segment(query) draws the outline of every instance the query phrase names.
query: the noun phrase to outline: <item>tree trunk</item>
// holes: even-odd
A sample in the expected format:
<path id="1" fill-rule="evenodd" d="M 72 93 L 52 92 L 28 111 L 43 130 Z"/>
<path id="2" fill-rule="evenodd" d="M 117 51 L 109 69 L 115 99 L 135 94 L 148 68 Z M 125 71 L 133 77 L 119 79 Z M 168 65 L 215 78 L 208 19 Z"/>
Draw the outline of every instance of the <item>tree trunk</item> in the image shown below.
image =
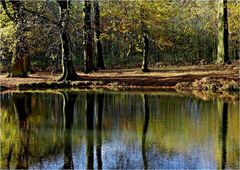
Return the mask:
<path id="1" fill-rule="evenodd" d="M 229 32 L 228 31 L 228 23 L 227 4 L 227 0 L 219 0 L 219 9 L 218 14 L 219 12 L 218 25 L 218 46 L 217 59 L 216 63 L 225 63 L 230 62 L 229 56 L 228 53 L 229 44 L 228 43 Z"/>
<path id="2" fill-rule="evenodd" d="M 144 72 L 149 72 L 150 70 L 148 69 L 149 55 L 149 44 L 148 33 L 145 26 L 143 24 L 142 28 L 143 26 L 143 38 L 144 46 L 143 55 L 142 70 Z"/>
<path id="3" fill-rule="evenodd" d="M 239 52 L 238 41 L 237 41 L 235 49 L 235 59 L 238 60 L 239 60 Z"/>
<path id="4" fill-rule="evenodd" d="M 78 76 L 75 71 L 72 60 L 70 44 L 70 38 L 68 32 L 68 25 L 69 9 L 70 1 L 68 0 L 59 0 L 57 1 L 60 7 L 61 23 L 61 33 L 60 37 L 61 41 L 62 61 L 62 68 L 63 72 L 62 73 L 62 77 L 58 80 L 61 81 L 73 80 L 77 79 Z"/>
<path id="5" fill-rule="evenodd" d="M 94 71 L 93 53 L 93 46 L 92 42 L 93 42 L 92 32 L 91 15 L 91 1 L 89 0 L 85 0 L 85 5 L 84 3 L 85 8 L 84 10 L 85 14 L 85 18 L 84 41 L 84 58 L 85 66 L 84 71 L 85 73 L 89 73 L 93 71 Z"/>
<path id="6" fill-rule="evenodd" d="M 100 28 L 100 11 L 99 7 L 98 0 L 96 0 L 94 1 L 95 17 L 95 27 L 96 41 L 96 45 L 97 61 L 97 68 L 103 70 L 105 69 L 103 57 L 102 48 L 102 44 L 100 40 L 101 29 Z"/>

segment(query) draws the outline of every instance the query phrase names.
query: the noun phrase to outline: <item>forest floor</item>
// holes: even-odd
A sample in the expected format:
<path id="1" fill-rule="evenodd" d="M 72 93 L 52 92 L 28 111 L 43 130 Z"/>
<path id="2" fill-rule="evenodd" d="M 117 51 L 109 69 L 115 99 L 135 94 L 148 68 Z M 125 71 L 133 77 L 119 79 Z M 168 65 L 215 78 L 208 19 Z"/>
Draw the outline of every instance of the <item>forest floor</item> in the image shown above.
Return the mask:
<path id="1" fill-rule="evenodd" d="M 142 73 L 139 68 L 133 69 L 125 69 L 117 70 L 113 69 L 109 70 L 103 70 L 89 74 L 85 74 L 81 72 L 78 72 L 79 78 L 77 81 L 74 81 L 76 87 L 81 88 L 81 86 L 109 87 L 141 88 L 166 88 L 173 89 L 177 87 L 184 87 L 181 89 L 187 89 L 192 87 L 192 83 L 197 81 L 202 83 L 207 81 L 214 80 L 214 82 L 219 81 L 217 80 L 224 81 L 225 85 L 230 82 L 234 82 L 235 86 L 240 87 L 240 78 L 239 73 L 240 67 L 238 63 L 228 65 L 205 65 L 183 66 L 164 66 L 155 68 L 151 68 L 151 72 L 146 73 Z M 0 83 L 1 91 L 7 89 L 11 90 L 18 89 L 20 83 L 24 90 L 30 86 L 24 86 L 32 83 L 32 84 L 36 85 L 37 83 L 41 84 L 46 83 L 50 84 L 56 82 L 59 78 L 61 74 L 52 74 L 48 72 L 39 72 L 34 74 L 30 74 L 28 78 L 7 78 L 7 74 L 0 74 Z M 89 83 L 82 83 L 87 82 Z"/>

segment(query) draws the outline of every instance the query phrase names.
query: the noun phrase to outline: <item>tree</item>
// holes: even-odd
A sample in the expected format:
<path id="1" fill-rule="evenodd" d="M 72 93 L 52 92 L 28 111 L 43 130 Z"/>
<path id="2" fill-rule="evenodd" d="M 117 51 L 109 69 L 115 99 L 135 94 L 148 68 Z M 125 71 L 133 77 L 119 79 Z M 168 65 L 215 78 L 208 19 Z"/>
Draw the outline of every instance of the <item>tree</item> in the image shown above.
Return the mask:
<path id="1" fill-rule="evenodd" d="M 85 16 L 84 21 L 85 22 L 84 29 L 84 64 L 84 71 L 85 73 L 89 73 L 93 71 L 94 71 L 93 53 L 93 42 L 92 29 L 91 12 L 91 1 L 89 0 L 85 0 L 84 7 Z"/>
<path id="2" fill-rule="evenodd" d="M 13 17 L 11 14 L 8 10 L 7 5 L 6 7 L 6 2 L 3 0 L 2 2 L 1 0 L 2 6 L 8 16 L 14 23 L 16 27 L 16 41 L 15 46 L 14 55 L 12 59 L 12 66 L 10 76 L 13 77 L 27 77 L 27 71 L 29 70 L 30 66 L 30 59 L 28 55 L 27 54 L 27 49 L 25 44 L 26 38 L 26 25 L 25 12 L 23 8 L 23 2 L 19 0 L 14 1 L 10 1 L 11 3 L 12 8 L 13 12 Z"/>
<path id="3" fill-rule="evenodd" d="M 101 70 L 105 69 L 104 64 L 102 49 L 102 44 L 100 40 L 101 29 L 100 28 L 100 12 L 98 0 L 96 0 L 94 1 L 95 17 L 95 27 L 96 41 L 96 45 L 97 61 L 97 68 L 99 69 L 103 69 Z"/>
<path id="4" fill-rule="evenodd" d="M 203 59 L 208 62 L 216 61 L 218 51 L 219 56 L 223 55 L 224 47 L 227 48 L 227 42 L 225 38 L 225 44 L 223 38 L 229 36 L 228 39 L 229 47 L 228 51 L 230 60 L 239 58 L 239 13 L 240 5 L 239 1 L 228 1 L 224 0 L 212 1 L 167 1 L 163 0 L 153 1 L 135 0 L 137 1 L 101 1 L 97 0 L 71 1 L 71 9 L 66 10 L 72 14 L 65 13 L 68 19 L 65 21 L 57 17 L 59 13 L 59 5 L 57 0 L 53 1 L 37 1 L 33 3 L 29 1 L 17 0 L 1 0 L 0 27 L 0 33 L 1 37 L 0 46 L 0 61 L 4 71 L 8 71 L 14 76 L 26 76 L 30 61 L 37 67 L 42 69 L 46 69 L 54 63 L 58 66 L 58 56 L 62 55 L 62 46 L 60 40 L 64 38 L 58 36 L 60 28 L 62 36 L 63 28 L 62 22 L 67 22 L 68 43 L 71 48 L 63 50 L 67 57 L 69 49 L 69 59 L 73 58 L 73 64 L 84 65 L 86 74 L 87 73 L 106 65 L 115 65 L 128 66 L 143 63 L 143 70 L 151 62 L 162 62 L 172 64 L 183 62 L 186 63 L 198 64 Z M 225 17 L 228 21 L 228 29 L 229 35 L 224 36 L 224 23 L 221 20 Z M 219 15 L 219 28 L 223 28 L 218 35 L 218 27 L 217 25 Z M 62 3 L 70 2 L 70 0 L 63 0 Z M 219 11 L 217 3 L 221 4 Z M 68 74 L 67 68 L 64 74 Z M 222 57 L 218 58 L 223 61 Z M 81 13 L 85 9 L 85 13 Z"/>
<path id="5" fill-rule="evenodd" d="M 142 70 L 144 72 L 149 72 L 150 70 L 148 69 L 149 55 L 149 44 L 148 31 L 146 26 L 144 22 L 146 20 L 146 16 L 144 15 L 146 15 L 144 9 L 143 10 L 142 5 L 140 9 L 141 15 L 140 13 L 141 17 L 141 23 L 142 31 L 141 29 L 142 33 L 144 47 L 143 50 L 143 55 Z"/>
<path id="6" fill-rule="evenodd" d="M 142 70 L 144 72 L 149 72 L 150 70 L 148 69 L 149 55 L 149 44 L 148 33 L 147 29 L 145 25 L 142 25 L 143 42 L 144 45 L 143 54 Z"/>
<path id="7" fill-rule="evenodd" d="M 61 31 L 60 36 L 61 42 L 62 60 L 62 75 L 60 79 L 58 80 L 61 81 L 73 80 L 77 79 L 78 75 L 77 75 L 73 65 L 72 58 L 70 43 L 70 39 L 68 31 L 69 20 L 69 16 L 70 0 L 57 0 L 58 4 L 59 4 L 60 18 L 60 27 Z"/>
<path id="8" fill-rule="evenodd" d="M 217 59 L 216 63 L 225 63 L 230 61 L 228 53 L 229 44 L 228 43 L 229 32 L 228 31 L 228 13 L 227 4 L 227 0 L 219 0 L 218 18 L 218 46 Z"/>

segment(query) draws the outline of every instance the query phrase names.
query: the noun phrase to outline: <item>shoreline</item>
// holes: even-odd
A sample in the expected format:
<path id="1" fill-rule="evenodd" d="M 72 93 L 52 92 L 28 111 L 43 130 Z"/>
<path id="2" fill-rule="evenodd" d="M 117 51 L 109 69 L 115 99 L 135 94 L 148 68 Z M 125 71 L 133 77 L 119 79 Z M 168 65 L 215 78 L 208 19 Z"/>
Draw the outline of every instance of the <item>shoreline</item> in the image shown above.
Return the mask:
<path id="1" fill-rule="evenodd" d="M 39 72 L 34 74 L 30 74 L 27 78 L 8 78 L 6 73 L 0 75 L 0 92 L 7 91 L 22 90 L 46 90 L 50 89 L 54 90 L 59 89 L 80 89 L 87 88 L 91 89 L 95 88 L 129 90 L 150 90 L 172 90 L 180 92 L 188 92 L 198 91 L 199 93 L 203 92 L 207 92 L 219 94 L 227 92 L 230 93 L 240 93 L 240 81 L 239 68 L 238 63 L 234 65 L 226 65 L 222 67 L 214 65 L 193 66 L 169 67 L 151 69 L 151 72 L 147 73 L 142 73 L 140 69 L 108 70 L 103 70 L 89 74 L 85 74 L 81 72 L 78 72 L 78 79 L 74 81 L 60 82 L 57 81 L 61 75 L 56 73 L 52 74 L 49 72 Z"/>

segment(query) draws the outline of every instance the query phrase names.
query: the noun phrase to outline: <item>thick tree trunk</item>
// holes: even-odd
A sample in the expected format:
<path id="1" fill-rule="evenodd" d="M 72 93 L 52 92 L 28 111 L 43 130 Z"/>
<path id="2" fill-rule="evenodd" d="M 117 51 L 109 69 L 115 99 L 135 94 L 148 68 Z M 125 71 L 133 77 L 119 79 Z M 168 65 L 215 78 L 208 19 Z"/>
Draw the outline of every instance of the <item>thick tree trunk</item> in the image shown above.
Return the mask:
<path id="1" fill-rule="evenodd" d="M 96 40 L 96 44 L 97 60 L 97 65 L 98 69 L 102 69 L 101 70 L 105 69 L 104 64 L 102 49 L 102 44 L 100 40 L 101 29 L 100 28 L 100 11 L 99 7 L 98 0 L 96 0 L 94 1 L 95 17 L 95 28 Z"/>
<path id="2" fill-rule="evenodd" d="M 93 53 L 93 41 L 92 32 L 91 15 L 91 1 L 89 0 L 85 0 L 85 8 L 84 10 L 85 14 L 85 18 L 84 41 L 84 60 L 85 64 L 84 71 L 85 73 L 89 73 L 93 71 L 94 71 Z"/>
<path id="3" fill-rule="evenodd" d="M 230 62 L 229 56 L 228 54 L 228 50 L 229 46 L 228 41 L 229 34 L 228 29 L 228 19 L 227 12 L 228 14 L 227 5 L 227 0 L 219 0 L 219 7 L 218 29 L 218 46 L 217 59 L 216 63 L 225 63 Z"/>
<path id="4" fill-rule="evenodd" d="M 68 25 L 69 9 L 70 1 L 68 0 L 59 0 L 57 1 L 60 7 L 61 23 L 61 33 L 60 37 L 61 41 L 62 61 L 62 67 L 63 73 L 62 71 L 62 76 L 59 81 L 75 80 L 78 77 L 75 71 L 72 60 L 70 44 L 70 38 L 68 32 Z"/>

